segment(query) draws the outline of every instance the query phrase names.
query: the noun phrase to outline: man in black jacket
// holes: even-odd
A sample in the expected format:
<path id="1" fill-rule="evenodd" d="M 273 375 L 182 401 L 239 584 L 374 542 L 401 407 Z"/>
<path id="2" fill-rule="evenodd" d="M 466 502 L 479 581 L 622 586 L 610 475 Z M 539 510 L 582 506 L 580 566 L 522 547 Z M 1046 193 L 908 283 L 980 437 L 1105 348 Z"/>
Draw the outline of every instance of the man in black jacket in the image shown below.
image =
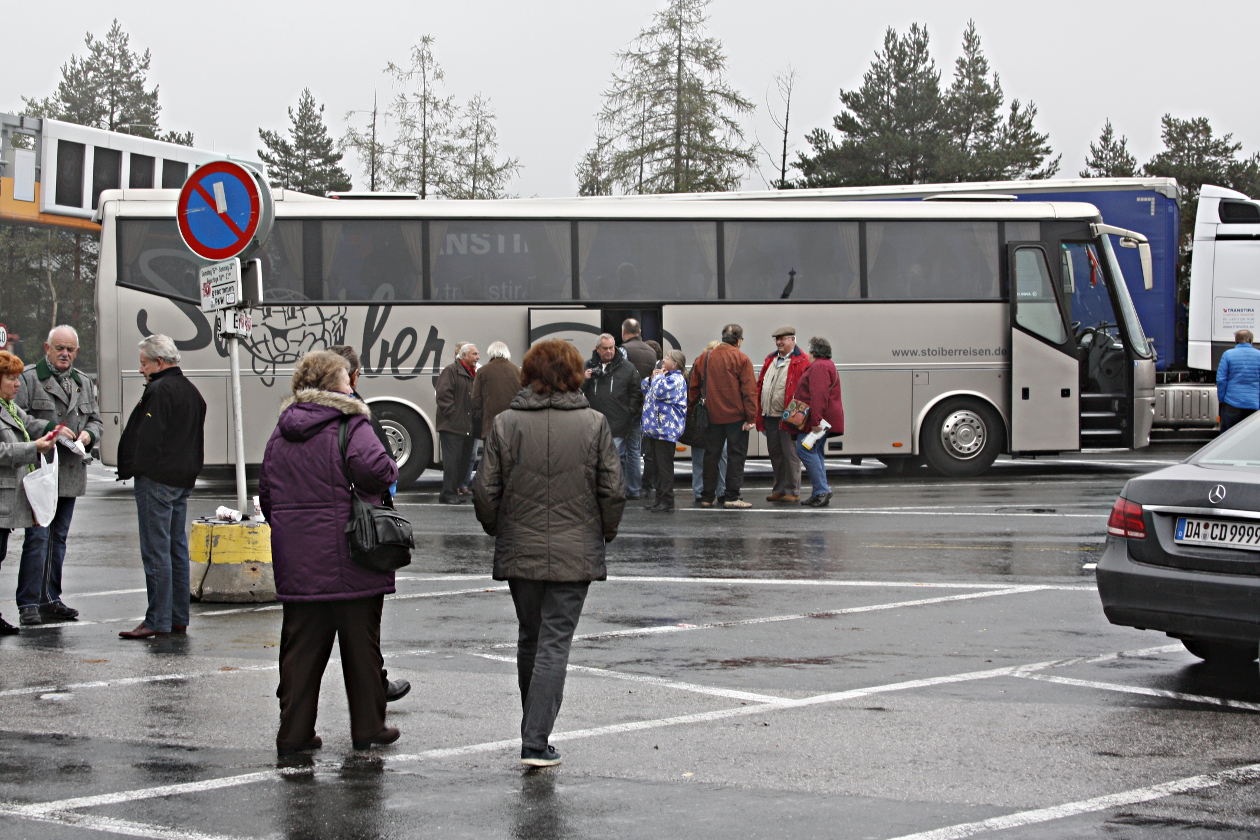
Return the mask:
<path id="1" fill-rule="evenodd" d="M 178 366 L 181 357 L 172 340 L 165 335 L 152 335 L 140 342 L 140 371 L 148 380 L 140 401 L 130 415 L 118 447 L 118 478 L 135 478 L 134 491 L 137 504 L 142 560 L 146 577 L 148 607 L 144 621 L 133 630 L 119 632 L 122 638 L 143 639 L 185 632 L 189 621 L 190 583 L 190 561 L 186 525 L 187 501 L 204 461 L 204 424 L 207 405 L 196 387 L 183 374 Z"/>
<path id="2" fill-rule="evenodd" d="M 641 380 L 634 365 L 619 353 L 614 337 L 606 333 L 601 335 L 594 353 L 585 370 L 586 379 L 582 389 L 591 407 L 606 417 L 622 467 L 623 478 L 627 472 L 627 462 L 630 455 L 627 439 L 639 422 L 643 399 Z"/>
<path id="3" fill-rule="evenodd" d="M 641 418 L 636 417 L 632 428 L 626 438 L 626 455 L 622 462 L 626 481 L 626 493 L 628 499 L 638 499 L 641 495 L 652 499 L 652 494 L 643 487 L 644 465 L 644 453 L 642 447 Z M 658 360 L 657 353 L 642 339 L 642 329 L 638 320 L 632 318 L 624 320 L 621 328 L 623 341 L 621 348 L 636 369 L 640 381 L 650 376 Z"/>

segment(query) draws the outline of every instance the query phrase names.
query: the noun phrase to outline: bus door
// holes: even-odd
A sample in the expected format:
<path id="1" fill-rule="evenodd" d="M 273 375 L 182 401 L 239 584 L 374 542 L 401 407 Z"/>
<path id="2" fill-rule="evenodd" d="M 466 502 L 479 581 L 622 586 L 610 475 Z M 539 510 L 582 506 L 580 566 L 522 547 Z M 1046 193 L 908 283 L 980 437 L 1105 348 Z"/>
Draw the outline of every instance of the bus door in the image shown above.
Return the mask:
<path id="1" fill-rule="evenodd" d="M 590 355 L 591 349 L 596 345 L 598 336 L 603 332 L 601 313 L 598 309 L 588 309 L 580 307 L 567 308 L 529 308 L 529 346 L 546 339 L 559 338 L 572 342 L 584 359 Z"/>
<path id="2" fill-rule="evenodd" d="M 1010 271 L 1010 448 L 1012 452 L 1054 452 L 1080 449 L 1079 368 L 1076 343 L 1064 316 L 1060 298 L 1059 259 L 1040 242 L 1017 242 L 1006 245 Z"/>

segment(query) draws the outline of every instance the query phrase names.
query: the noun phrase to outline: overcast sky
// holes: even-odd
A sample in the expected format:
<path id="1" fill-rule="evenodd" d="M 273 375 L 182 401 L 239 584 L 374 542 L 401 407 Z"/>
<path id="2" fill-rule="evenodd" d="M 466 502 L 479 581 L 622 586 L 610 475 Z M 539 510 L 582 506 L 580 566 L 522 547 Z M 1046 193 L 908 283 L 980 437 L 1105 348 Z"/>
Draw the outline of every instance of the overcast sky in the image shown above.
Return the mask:
<path id="1" fill-rule="evenodd" d="M 6 61 L 0 75 L 0 111 L 17 112 L 23 96 L 51 95 L 67 58 L 83 52 L 86 31 L 103 38 L 115 16 L 130 35 L 132 49 L 152 51 L 149 84 L 159 84 L 163 128 L 194 131 L 198 147 L 255 157 L 259 127 L 284 130 L 302 87 L 311 87 L 333 135 L 342 135 L 347 111 L 371 107 L 374 88 L 384 103 L 392 91 L 381 71 L 389 60 L 405 64 L 410 46 L 426 33 L 436 38 L 436 56 L 446 72 L 446 90 L 462 101 L 477 92 L 489 97 L 498 117 L 501 153 L 518 157 L 524 168 L 509 189 L 522 196 L 573 195 L 575 162 L 593 140 L 594 119 L 615 64 L 613 54 L 627 46 L 665 0 L 446 0 L 308 0 L 302 3 L 228 0 L 212 3 L 59 0 L 53 3 L 8 3 L 4 9 Z M 714 0 L 708 30 L 725 45 L 731 84 L 759 105 L 746 131 L 772 146 L 778 143 L 766 111 L 774 73 L 793 66 L 799 74 L 790 130 L 796 148 L 805 149 L 804 133 L 830 122 L 839 109 L 838 91 L 858 87 L 889 25 L 902 32 L 913 22 L 926 23 L 946 88 L 968 19 L 975 19 L 988 60 L 999 73 L 1007 97 L 1034 101 L 1040 110 L 1037 125 L 1062 157 L 1061 176 L 1074 177 L 1108 116 L 1141 164 L 1160 149 L 1160 115 L 1207 116 L 1218 133 L 1232 133 L 1246 154 L 1260 150 L 1260 113 L 1252 93 L 1260 2 L 1071 0 L 1037 4 L 990 0 L 869 3 L 844 0 Z M 357 188 L 367 188 L 357 160 L 346 157 Z M 763 189 L 762 176 L 752 173 L 745 187 Z"/>

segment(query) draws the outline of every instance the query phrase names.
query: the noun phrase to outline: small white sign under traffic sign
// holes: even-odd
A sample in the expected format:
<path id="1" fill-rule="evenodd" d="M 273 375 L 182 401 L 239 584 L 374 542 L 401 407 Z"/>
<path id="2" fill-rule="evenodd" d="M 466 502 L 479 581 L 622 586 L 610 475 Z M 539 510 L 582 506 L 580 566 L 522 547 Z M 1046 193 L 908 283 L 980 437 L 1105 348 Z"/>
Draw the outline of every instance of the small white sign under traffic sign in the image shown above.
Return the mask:
<path id="1" fill-rule="evenodd" d="M 241 264 L 239 259 L 233 259 L 204 266 L 199 271 L 201 298 L 201 308 L 204 313 L 233 308 L 242 303 L 241 273 Z"/>
<path id="2" fill-rule="evenodd" d="M 0 324 L 0 349 L 2 349 L 8 344 L 8 335 L 6 326 L 4 324 Z"/>
<path id="3" fill-rule="evenodd" d="M 252 331 L 252 315 L 248 310 L 236 309 L 218 311 L 216 315 L 216 334 L 223 336 L 249 337 Z"/>

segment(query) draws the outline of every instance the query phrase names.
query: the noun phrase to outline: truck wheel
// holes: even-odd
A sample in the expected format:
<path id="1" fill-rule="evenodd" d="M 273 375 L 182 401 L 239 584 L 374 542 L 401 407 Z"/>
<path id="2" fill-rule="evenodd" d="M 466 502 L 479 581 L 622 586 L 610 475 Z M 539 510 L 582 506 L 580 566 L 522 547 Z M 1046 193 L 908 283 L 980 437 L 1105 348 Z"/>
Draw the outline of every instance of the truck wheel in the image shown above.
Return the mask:
<path id="1" fill-rule="evenodd" d="M 398 484 L 400 488 L 408 487 L 416 481 L 432 461 L 432 438 L 426 423 L 411 409 L 396 404 L 384 403 L 373 403 L 372 408 L 373 414 L 384 430 L 390 444 L 390 453 L 399 468 Z"/>
<path id="2" fill-rule="evenodd" d="M 1257 659 L 1257 646 L 1248 644 L 1215 639 L 1193 638 L 1182 638 L 1182 642 L 1187 651 L 1211 664 L 1242 666 L 1248 666 Z"/>
<path id="3" fill-rule="evenodd" d="M 942 474 L 951 477 L 967 477 L 980 475 L 989 468 L 1001 450 L 1005 427 L 996 411 L 986 403 L 973 398 L 958 397 L 943 401 L 930 412 L 921 430 L 920 450 L 930 466 Z"/>

